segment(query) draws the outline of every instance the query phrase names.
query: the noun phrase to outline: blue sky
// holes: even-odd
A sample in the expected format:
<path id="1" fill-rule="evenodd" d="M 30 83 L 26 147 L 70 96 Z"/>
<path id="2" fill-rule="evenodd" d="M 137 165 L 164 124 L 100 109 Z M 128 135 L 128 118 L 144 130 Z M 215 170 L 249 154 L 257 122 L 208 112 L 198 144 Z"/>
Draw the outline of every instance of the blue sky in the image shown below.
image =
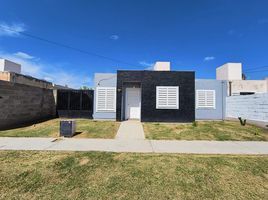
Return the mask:
<path id="1" fill-rule="evenodd" d="M 40 0 L 2 0 L 0 11 L 0 56 L 11 59 L 21 63 L 24 73 L 61 84 L 67 84 L 73 87 L 78 87 L 82 85 L 93 86 L 93 76 L 95 72 L 114 72 L 118 69 L 146 69 L 156 61 L 171 61 L 173 70 L 195 70 L 197 78 L 215 78 L 215 68 L 227 62 L 242 62 L 244 71 L 257 67 L 268 66 L 268 0 L 262 0 L 170 0 Z M 29 34 L 100 55 L 122 61 L 124 63 L 109 60 L 30 38 L 20 33 Z M 258 69 L 256 73 L 249 70 L 246 74 L 249 79 L 262 79 L 268 75 L 268 67 Z M 16 31 L 10 31 L 2 29 L 11 29 Z"/>

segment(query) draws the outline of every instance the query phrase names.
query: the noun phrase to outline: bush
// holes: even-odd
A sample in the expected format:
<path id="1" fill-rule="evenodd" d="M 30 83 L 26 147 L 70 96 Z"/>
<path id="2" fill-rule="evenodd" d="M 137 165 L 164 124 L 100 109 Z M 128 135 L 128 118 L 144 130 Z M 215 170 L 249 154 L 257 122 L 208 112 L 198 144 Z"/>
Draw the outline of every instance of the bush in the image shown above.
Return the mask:
<path id="1" fill-rule="evenodd" d="M 241 117 L 238 117 L 239 120 L 241 125 L 244 126 L 246 125 L 246 119 L 242 119 Z"/>

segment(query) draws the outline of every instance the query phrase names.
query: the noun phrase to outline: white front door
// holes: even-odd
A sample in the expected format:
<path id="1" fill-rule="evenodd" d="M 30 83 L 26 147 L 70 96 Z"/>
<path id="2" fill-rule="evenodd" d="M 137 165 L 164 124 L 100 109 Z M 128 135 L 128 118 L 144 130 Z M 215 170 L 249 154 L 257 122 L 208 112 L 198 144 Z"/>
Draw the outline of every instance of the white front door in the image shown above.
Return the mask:
<path id="1" fill-rule="evenodd" d="M 126 88 L 126 119 L 140 119 L 141 107 L 141 89 L 139 88 Z"/>

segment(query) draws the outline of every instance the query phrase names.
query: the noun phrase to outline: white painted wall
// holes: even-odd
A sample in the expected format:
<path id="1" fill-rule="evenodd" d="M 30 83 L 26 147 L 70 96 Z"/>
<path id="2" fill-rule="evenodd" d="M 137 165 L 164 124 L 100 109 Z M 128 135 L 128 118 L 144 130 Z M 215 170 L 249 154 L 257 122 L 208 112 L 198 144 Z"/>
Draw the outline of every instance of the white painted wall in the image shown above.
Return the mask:
<path id="1" fill-rule="evenodd" d="M 216 79 L 219 80 L 242 80 L 242 64 L 240 63 L 227 63 L 221 66 L 216 69 Z"/>
<path id="2" fill-rule="evenodd" d="M 110 111 L 104 112 L 97 112 L 96 104 L 97 106 L 96 89 L 98 87 L 116 87 L 117 83 L 117 74 L 111 73 L 95 73 L 94 78 L 94 85 L 95 83 L 94 92 L 94 99 L 93 114 L 93 118 L 96 119 L 100 119 L 115 120 L 116 118 L 116 112 L 108 112 Z"/>
<path id="3" fill-rule="evenodd" d="M 267 93 L 268 91 L 268 80 L 242 80 L 242 64 L 240 63 L 226 63 L 216 69 L 216 79 L 219 80 L 225 80 L 231 82 L 231 94 L 229 94 L 230 85 L 228 83 L 228 95 L 240 95 L 240 92 L 246 92 L 263 93 Z"/>
<path id="4" fill-rule="evenodd" d="M 217 68 L 216 69 L 216 80 L 228 80 L 228 68 L 226 64 L 221 66 Z"/>
<path id="5" fill-rule="evenodd" d="M 21 65 L 5 59 L 0 59 L 0 71 L 4 71 L 13 72 L 20 74 L 21 72 Z"/>
<path id="6" fill-rule="evenodd" d="M 242 92 L 246 92 L 263 93 L 267 93 L 268 91 L 268 80 L 234 80 L 236 81 L 232 81 L 231 85 L 232 89 L 232 95 L 239 95 L 241 91 Z M 229 88 L 229 85 L 228 86 Z"/>
<path id="7" fill-rule="evenodd" d="M 154 71 L 170 71 L 170 62 L 163 62 L 157 61 L 159 62 L 156 62 L 153 68 Z"/>
<path id="8" fill-rule="evenodd" d="M 226 117 L 229 118 L 236 118 L 241 117 L 245 119 L 250 120 L 265 122 L 268 122 L 268 93 L 263 93 L 265 94 L 246 95 L 236 96 L 227 97 L 226 100 Z"/>
<path id="9" fill-rule="evenodd" d="M 5 60 L 0 58 L 0 71 L 4 71 Z"/>

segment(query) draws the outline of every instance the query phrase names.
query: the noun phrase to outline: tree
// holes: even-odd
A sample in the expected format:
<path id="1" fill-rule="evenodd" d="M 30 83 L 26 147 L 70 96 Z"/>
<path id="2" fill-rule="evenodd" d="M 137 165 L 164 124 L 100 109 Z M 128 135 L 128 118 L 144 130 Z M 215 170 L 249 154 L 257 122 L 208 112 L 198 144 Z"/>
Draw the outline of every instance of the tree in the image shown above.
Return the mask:
<path id="1" fill-rule="evenodd" d="M 80 89 L 83 90 L 89 90 L 92 89 L 87 86 L 81 86 Z"/>

